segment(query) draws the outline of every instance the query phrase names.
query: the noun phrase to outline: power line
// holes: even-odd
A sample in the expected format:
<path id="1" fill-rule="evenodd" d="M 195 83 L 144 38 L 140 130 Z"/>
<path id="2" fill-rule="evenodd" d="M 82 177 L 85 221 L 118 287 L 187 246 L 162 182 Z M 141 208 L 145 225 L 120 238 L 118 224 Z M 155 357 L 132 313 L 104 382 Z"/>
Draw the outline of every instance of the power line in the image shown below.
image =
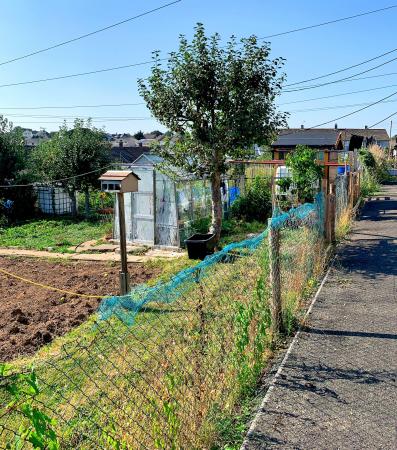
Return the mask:
<path id="1" fill-rule="evenodd" d="M 86 119 L 86 120 L 90 119 L 117 120 L 121 119 L 124 120 L 144 120 L 149 119 L 152 117 L 138 116 L 140 117 L 118 116 L 77 116 L 79 117 L 73 116 L 57 115 L 23 114 L 7 114 L 7 117 L 17 117 L 36 118 L 40 118 L 49 119 L 56 118 L 68 120 L 75 120 L 76 118 L 81 119 Z"/>
<path id="2" fill-rule="evenodd" d="M 284 87 L 288 87 L 316 80 L 337 74 L 368 63 L 377 59 L 379 59 L 389 54 L 393 53 L 397 51 L 397 48 L 367 60 L 361 62 L 342 69 L 319 76 L 312 78 L 292 83 L 284 85 Z"/>
<path id="3" fill-rule="evenodd" d="M 65 79 L 91 75 L 99 73 L 109 72 L 119 70 L 146 65 L 152 64 L 154 60 L 126 65 L 107 68 L 99 69 L 92 71 L 65 75 L 34 80 L 10 83 L 0 85 L 0 88 L 24 85 L 34 84 Z M 284 90 L 283 93 L 287 93 L 316 88 L 327 85 L 347 81 L 353 81 L 361 79 L 371 78 L 371 77 L 354 78 L 360 75 L 364 74 L 397 60 L 397 57 L 366 70 L 338 80 L 331 81 L 326 83 L 298 88 L 289 90 Z M 382 74 L 372 77 L 372 78 L 395 74 L 394 72 L 390 74 Z M 168 61 L 168 58 L 158 58 L 156 61 Z"/>
<path id="4" fill-rule="evenodd" d="M 355 104 L 339 105 L 323 107 L 314 108 L 310 108 L 297 110 L 292 110 L 288 112 L 292 113 L 308 112 L 323 111 L 337 109 L 353 107 L 364 106 L 370 105 L 370 103 L 357 103 Z M 380 103 L 393 103 L 397 102 L 397 100 L 387 100 L 385 101 Z"/>
<path id="5" fill-rule="evenodd" d="M 344 96 L 351 95 L 359 93 L 367 92 L 384 89 L 397 86 L 397 84 L 391 84 L 393 85 L 389 85 L 373 88 L 361 90 L 347 92 L 339 94 L 330 95 L 307 99 L 293 101 L 289 102 L 279 103 L 278 106 L 281 106 L 293 104 L 302 103 L 319 100 L 326 99 L 334 98 Z"/>
<path id="6" fill-rule="evenodd" d="M 371 128 L 372 128 L 387 120 L 392 117 L 396 115 L 397 113 L 397 111 L 395 112 L 390 115 L 386 117 L 380 121 L 368 127 Z"/>
<path id="7" fill-rule="evenodd" d="M 22 119 L 14 119 L 13 123 L 14 122 L 22 123 L 27 124 L 37 124 L 35 125 L 44 124 L 62 124 L 65 122 L 68 124 L 72 124 L 74 123 L 74 119 L 63 120 L 53 121 L 30 121 L 28 120 L 26 121 Z M 92 120 L 92 123 L 116 122 L 125 122 L 140 121 L 147 120 L 156 121 L 156 119 L 152 118 L 148 118 L 146 119 L 133 119 L 135 120 L 127 119 L 108 119 L 96 120 Z"/>
<path id="8" fill-rule="evenodd" d="M 347 80 L 343 80 L 348 82 L 350 81 L 363 80 L 377 78 L 388 76 L 397 75 L 397 72 L 390 72 L 392 73 L 381 74 L 364 77 L 360 77 L 352 79 Z"/>
<path id="9" fill-rule="evenodd" d="M 19 57 L 14 58 L 0 63 L 0 66 L 4 65 L 20 60 L 25 59 L 38 54 L 66 45 L 91 36 L 113 28 L 142 17 L 158 11 L 175 4 L 180 2 L 183 0 L 176 0 L 169 3 L 163 5 L 159 7 L 149 10 L 134 16 L 123 20 L 105 27 L 101 28 L 89 33 L 84 34 L 74 38 L 67 40 L 51 46 L 38 50 L 32 52 Z"/>
<path id="10" fill-rule="evenodd" d="M 289 133 L 285 133 L 281 136 L 291 135 L 296 133 L 314 129 L 337 121 L 342 119 L 356 114 L 364 110 L 383 102 L 388 99 L 396 95 L 397 95 L 397 91 L 396 91 L 391 94 L 381 99 L 367 105 L 359 109 L 353 111 L 349 113 L 330 120 L 313 126 L 311 127 L 293 131 Z"/>
<path id="11" fill-rule="evenodd" d="M 141 105 L 145 105 L 145 102 L 140 102 L 138 103 L 130 103 L 108 104 L 85 105 L 58 106 L 47 106 L 25 107 L 0 107 L 0 110 L 30 110 L 51 109 L 64 109 L 87 108 L 92 108 L 113 107 L 136 106 Z"/>
<path id="12" fill-rule="evenodd" d="M 294 29 L 278 33 L 262 37 L 259 39 L 266 39 L 274 37 L 277 37 L 289 34 L 307 30 L 327 25 L 356 18 L 376 13 L 392 9 L 397 7 L 396 4 L 387 7 L 375 10 L 365 12 L 354 15 L 341 18 L 317 24 L 299 28 Z"/>
<path id="13" fill-rule="evenodd" d="M 129 103 L 107 104 L 81 105 L 50 106 L 31 106 L 9 107 L 0 107 L 0 111 L 7 110 L 31 110 L 54 109 L 66 109 L 89 108 L 123 107 L 130 106 L 135 106 L 146 105 L 146 102 L 139 102 L 137 103 Z M 393 84 L 391 85 L 387 85 L 374 88 L 367 89 L 348 92 L 326 96 L 324 96 L 313 98 L 288 102 L 280 103 L 279 106 L 282 106 L 291 104 L 302 103 L 319 100 L 350 95 L 384 89 L 397 86 L 397 84 Z M 397 72 L 393 73 L 378 75 L 373 77 L 369 77 L 357 78 L 357 80 L 386 76 L 393 75 L 397 75 Z M 356 81 L 354 80 L 345 80 L 348 81 Z"/>
<path id="14" fill-rule="evenodd" d="M 114 166 L 116 164 L 109 164 L 109 165 L 87 172 L 73 176 L 55 180 L 45 181 L 32 183 L 15 185 L 1 185 L 0 188 L 7 188 L 24 187 L 28 187 L 37 185 L 39 183 L 43 183 L 47 184 L 52 183 L 57 183 L 77 178 L 101 171 L 107 168 Z"/>
<path id="15" fill-rule="evenodd" d="M 349 80 L 355 77 L 369 72 L 379 68 L 397 60 L 397 56 L 376 66 L 374 66 L 366 70 L 349 76 L 341 79 L 335 80 L 320 84 L 308 86 L 301 87 L 295 88 L 297 89 L 286 90 L 283 92 L 294 92 L 311 89 L 341 82 L 348 80 Z"/>
<path id="16" fill-rule="evenodd" d="M 147 61 L 135 63 L 127 65 L 105 68 L 91 71 L 46 78 L 6 84 L 0 85 L 0 88 L 46 82 L 77 77 L 91 75 L 125 69 L 153 63 L 153 59 L 152 61 Z M 258 38 L 261 40 L 286 34 L 293 33 L 300 31 L 346 20 L 387 10 L 397 7 L 397 5 L 391 5 L 391 6 L 358 14 L 353 16 L 350 16 L 306 27 L 294 29 L 279 33 Z M 161 58 L 156 61 L 168 61 L 170 58 Z M 290 92 L 289 90 L 284 92 Z M 2 63 L 6 64 L 7 62 Z"/>
<path id="17" fill-rule="evenodd" d="M 140 66 L 145 65 L 152 64 L 153 60 L 149 61 L 120 66 L 108 68 L 100 69 L 92 71 L 66 75 L 60 76 L 41 79 L 27 81 L 21 82 L 11 83 L 0 85 L 0 88 L 7 87 L 23 85 L 39 83 L 77 77 L 90 75 L 118 70 Z M 164 61 L 168 60 L 168 58 L 163 58 L 156 61 Z"/>

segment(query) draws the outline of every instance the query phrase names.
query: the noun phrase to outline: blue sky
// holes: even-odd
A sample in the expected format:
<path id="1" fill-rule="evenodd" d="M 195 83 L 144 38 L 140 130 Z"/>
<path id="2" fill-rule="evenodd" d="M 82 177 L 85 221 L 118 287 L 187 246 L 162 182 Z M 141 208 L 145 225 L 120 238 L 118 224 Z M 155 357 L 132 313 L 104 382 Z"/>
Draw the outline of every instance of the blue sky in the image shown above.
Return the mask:
<path id="1" fill-rule="evenodd" d="M 336 0 L 329 2 L 309 0 L 298 1 L 262 0 L 184 0 L 179 3 L 147 16 L 77 42 L 13 63 L 0 66 L 0 85 L 136 63 L 149 60 L 153 50 L 160 49 L 164 54 L 177 48 L 179 34 L 192 35 L 194 24 L 203 22 L 209 34 L 219 32 L 225 41 L 232 33 L 238 37 L 252 35 L 263 36 L 392 5 L 394 1 Z M 101 74 L 36 84 L 0 88 L 0 113 L 10 118 L 15 124 L 37 129 L 42 126 L 49 130 L 56 130 L 63 117 L 87 116 L 98 117 L 94 122 L 97 127 L 105 126 L 108 132 L 133 132 L 140 130 L 164 129 L 152 118 L 144 105 L 99 108 L 28 110 L 6 108 L 134 103 L 142 102 L 137 90 L 137 78 L 148 76 L 150 65 Z M 164 4 L 167 0 L 128 1 L 80 0 L 14 0 L 10 2 L 2 2 L 0 20 L 1 62 L 94 30 Z M 271 39 L 272 55 L 286 58 L 287 83 L 303 80 L 355 64 L 397 47 L 393 37 L 397 15 L 397 8 L 344 22 Z M 397 75 L 340 83 L 299 92 L 283 93 L 279 100 L 280 108 L 292 112 L 288 124 L 293 127 L 303 124 L 308 127 L 354 111 L 358 106 L 326 110 L 304 111 L 299 110 L 370 103 L 397 91 Z M 338 126 L 351 128 L 371 125 L 397 110 L 397 94 L 393 102 L 379 104 L 358 114 L 338 121 Z M 386 86 L 396 86 L 373 91 L 301 103 L 285 104 L 290 102 Z M 331 80 L 356 73 L 397 56 L 397 52 L 384 58 L 325 80 Z M 367 74 L 374 75 L 397 72 L 397 60 Z M 116 121 L 102 118 L 144 118 L 140 120 Z M 378 125 L 389 128 L 391 120 Z M 57 117 L 29 117 L 34 116 L 61 116 Z"/>

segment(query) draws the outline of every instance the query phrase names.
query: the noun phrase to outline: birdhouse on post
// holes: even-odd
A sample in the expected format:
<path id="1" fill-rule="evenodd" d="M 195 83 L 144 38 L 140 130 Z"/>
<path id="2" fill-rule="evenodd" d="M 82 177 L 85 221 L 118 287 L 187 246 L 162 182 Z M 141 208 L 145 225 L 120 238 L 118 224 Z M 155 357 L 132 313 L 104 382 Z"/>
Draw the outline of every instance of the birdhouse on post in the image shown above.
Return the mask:
<path id="1" fill-rule="evenodd" d="M 140 179 L 136 174 L 131 171 L 120 171 L 115 170 L 105 172 L 99 179 L 101 182 L 101 190 L 105 192 L 114 193 L 117 195 L 118 203 L 120 238 L 120 254 L 121 260 L 120 283 L 120 295 L 127 295 L 129 291 L 129 279 L 127 261 L 126 238 L 125 219 L 124 198 L 123 194 L 129 192 L 138 192 L 138 182 Z"/>
<path id="2" fill-rule="evenodd" d="M 125 193 L 128 192 L 138 192 L 138 180 L 141 180 L 136 174 L 131 171 L 113 170 L 104 173 L 99 179 L 101 182 L 101 190 L 105 192 Z"/>

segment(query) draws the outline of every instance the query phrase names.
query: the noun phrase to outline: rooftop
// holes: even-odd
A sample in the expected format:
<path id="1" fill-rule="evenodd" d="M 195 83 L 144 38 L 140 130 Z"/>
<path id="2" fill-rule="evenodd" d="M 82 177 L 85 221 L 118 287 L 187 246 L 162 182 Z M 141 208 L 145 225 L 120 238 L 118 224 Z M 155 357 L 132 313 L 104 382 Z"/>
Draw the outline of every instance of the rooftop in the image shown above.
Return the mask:
<path id="1" fill-rule="evenodd" d="M 293 128 L 281 130 L 279 135 L 276 141 L 272 143 L 273 147 L 302 145 L 315 146 L 335 146 L 337 142 L 341 130 L 333 128 L 331 129 L 310 129 Z"/>
<path id="2" fill-rule="evenodd" d="M 356 128 L 315 128 L 311 129 L 299 128 L 282 129 L 277 139 L 272 144 L 273 147 L 293 147 L 297 145 L 305 145 L 315 147 L 325 147 L 336 146 L 339 136 L 340 136 L 343 141 L 349 141 L 352 135 L 367 137 L 372 137 L 379 141 L 385 141 L 389 140 L 388 132 L 384 129 L 380 129 L 364 128 L 360 129 Z"/>

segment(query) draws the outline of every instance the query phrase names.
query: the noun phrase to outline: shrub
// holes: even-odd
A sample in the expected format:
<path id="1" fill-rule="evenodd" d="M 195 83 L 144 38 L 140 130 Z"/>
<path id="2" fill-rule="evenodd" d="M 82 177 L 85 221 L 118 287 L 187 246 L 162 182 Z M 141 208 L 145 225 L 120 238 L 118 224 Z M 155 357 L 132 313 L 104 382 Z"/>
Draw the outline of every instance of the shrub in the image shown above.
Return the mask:
<path id="1" fill-rule="evenodd" d="M 377 182 L 381 182 L 380 183 L 389 179 L 387 159 L 384 150 L 380 147 L 376 145 L 371 145 L 368 149 L 362 148 L 359 153 L 360 160 L 368 177 L 367 182 L 369 185 Z"/>
<path id="2" fill-rule="evenodd" d="M 316 151 L 304 145 L 297 145 L 295 151 L 287 155 L 286 166 L 292 170 L 292 181 L 296 188 L 296 192 L 298 196 L 298 200 L 301 202 L 312 202 L 317 191 L 318 187 L 318 183 L 322 176 L 323 171 L 316 161 L 317 155 Z"/>
<path id="3" fill-rule="evenodd" d="M 379 190 L 379 184 L 377 179 L 375 175 L 369 171 L 365 170 L 362 177 L 361 184 L 361 196 L 366 197 L 372 195 Z"/>
<path id="4" fill-rule="evenodd" d="M 245 194 L 236 199 L 234 203 L 231 206 L 231 213 L 232 217 L 245 220 L 249 222 L 257 220 L 263 222 L 271 215 L 271 194 L 270 179 L 257 176 L 248 186 Z"/>

